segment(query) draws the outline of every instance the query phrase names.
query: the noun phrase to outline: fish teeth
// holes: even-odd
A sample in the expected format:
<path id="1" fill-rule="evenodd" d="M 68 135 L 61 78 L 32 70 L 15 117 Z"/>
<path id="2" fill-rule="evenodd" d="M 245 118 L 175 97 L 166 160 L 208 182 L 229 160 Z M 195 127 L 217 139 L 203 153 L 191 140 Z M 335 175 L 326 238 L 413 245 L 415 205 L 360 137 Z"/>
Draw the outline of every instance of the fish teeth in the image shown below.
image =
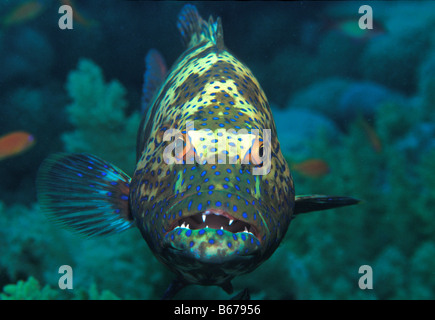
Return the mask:
<path id="1" fill-rule="evenodd" d="M 202 219 L 205 224 L 206 218 L 206 214 L 202 214 Z"/>
<path id="2" fill-rule="evenodd" d="M 184 221 L 181 226 L 181 228 L 186 228 L 185 223 Z"/>
<path id="3" fill-rule="evenodd" d="M 229 222 L 229 225 L 231 225 L 234 221 L 232 218 Z"/>
<path id="4" fill-rule="evenodd" d="M 244 232 L 249 233 L 249 230 L 248 232 L 247 227 L 245 227 Z"/>

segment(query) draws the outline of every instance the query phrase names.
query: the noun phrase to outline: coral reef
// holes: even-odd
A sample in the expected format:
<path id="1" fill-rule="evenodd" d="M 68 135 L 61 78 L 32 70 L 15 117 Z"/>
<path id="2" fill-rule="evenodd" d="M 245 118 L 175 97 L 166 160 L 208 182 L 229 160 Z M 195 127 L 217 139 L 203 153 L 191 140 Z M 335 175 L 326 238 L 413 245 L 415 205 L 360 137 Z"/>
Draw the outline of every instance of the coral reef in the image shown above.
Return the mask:
<path id="1" fill-rule="evenodd" d="M 10 284 L 3 287 L 3 293 L 0 293 L 0 299 L 3 300 L 50 300 L 58 298 L 58 293 L 47 285 L 42 288 L 39 283 L 35 278 L 31 276 L 27 281 L 18 280 L 17 284 Z"/>
<path id="2" fill-rule="evenodd" d="M 349 81 L 342 78 L 335 77 L 324 80 L 316 81 L 306 88 L 297 92 L 287 104 L 287 108 L 291 109 L 294 108 L 306 108 L 312 111 L 316 111 L 324 114 L 333 120 L 336 116 L 335 107 L 339 104 L 340 98 L 350 85 Z"/>
<path id="3" fill-rule="evenodd" d="M 424 126 L 416 116 L 412 117 L 404 106 L 388 104 L 379 109 L 376 115 L 376 128 L 382 141 L 383 149 L 381 153 L 375 153 L 370 147 L 366 138 L 360 128 L 354 123 L 338 145 L 332 145 L 325 139 L 317 139 L 316 151 L 331 165 L 331 173 L 323 178 L 314 180 L 298 176 L 296 182 L 297 194 L 310 192 L 340 194 L 352 194 L 356 197 L 362 199 L 363 203 L 351 209 L 338 209 L 333 212 L 323 212 L 295 219 L 289 230 L 289 247 L 291 252 L 300 258 L 307 268 L 309 295 L 297 298 L 348 298 L 408 299 L 433 298 L 435 295 L 434 278 L 425 271 L 430 262 L 425 260 L 432 253 L 435 243 L 431 235 L 435 230 L 435 224 L 431 215 L 434 198 L 433 187 L 435 182 L 433 158 L 435 150 L 428 151 L 419 157 L 414 156 L 420 149 L 418 143 L 411 153 L 398 152 L 398 143 L 413 126 Z M 364 264 L 372 266 L 374 273 L 374 290 L 359 290 L 357 286 L 358 267 Z M 432 284 L 422 286 L 422 281 Z M 414 139 L 420 139 L 420 135 L 414 135 Z"/>
<path id="4" fill-rule="evenodd" d="M 411 3 L 404 3 L 394 6 L 389 6 L 385 3 L 379 3 L 373 8 L 386 29 L 386 34 L 375 39 L 369 43 L 362 54 L 360 61 L 361 70 L 364 78 L 384 85 L 388 87 L 402 92 L 406 94 L 412 94 L 416 89 L 418 82 L 418 74 L 419 66 L 432 49 L 434 38 L 427 30 L 435 25 L 435 18 L 432 13 L 434 9 L 434 3 L 428 2 L 424 2 L 420 6 L 416 6 Z M 404 17 L 415 17 L 410 19 Z"/>
<path id="5" fill-rule="evenodd" d="M 285 240 L 269 260 L 253 272 L 234 280 L 235 293 L 249 287 L 252 299 L 435 299 L 435 239 L 435 220 L 433 215 L 435 203 L 435 37 L 430 31 L 435 25 L 435 3 L 389 2 L 371 2 L 376 21 L 385 29 L 380 35 L 354 41 L 324 23 L 323 18 L 345 18 L 356 15 L 360 2 L 316 2 L 268 4 L 228 4 L 231 10 L 217 3 L 198 3 L 200 12 L 222 16 L 226 45 L 253 70 L 271 102 L 281 146 L 287 158 L 296 161 L 314 157 L 324 159 L 331 171 L 321 178 L 312 178 L 293 172 L 296 194 L 319 193 L 351 195 L 363 201 L 357 206 L 303 215 L 292 221 Z M 0 299 L 159 299 L 174 276 L 154 257 L 138 231 L 133 229 L 114 236 L 89 240 L 78 237 L 50 223 L 38 209 L 33 183 L 41 160 L 53 152 L 89 152 L 108 160 L 131 174 L 135 164 L 136 134 L 140 119 L 139 105 L 143 74 L 143 57 L 148 49 L 156 46 L 171 64 L 182 51 L 175 25 L 176 16 L 182 5 L 156 2 L 136 2 L 105 4 L 107 10 L 100 11 L 101 2 L 81 3 L 78 10 L 100 21 L 99 27 L 86 28 L 78 25 L 74 30 L 61 31 L 53 27 L 49 9 L 42 17 L 0 31 L 0 105 L 1 111 L 0 124 L 4 131 L 27 130 L 36 136 L 36 145 L 31 151 L 1 163 L 0 236 Z M 180 292 L 177 298 L 194 299 L 229 299 L 220 287 L 191 286 Z M 58 290 L 59 266 L 68 264 L 74 269 L 74 290 Z M 360 265 L 370 265 L 373 269 L 373 290 L 361 290 L 358 286 Z M 377 152 L 357 121 L 360 114 L 369 120 L 381 147 Z M 16 3 L 0 3 L 1 14 L 14 8 Z"/>
<path id="6" fill-rule="evenodd" d="M 422 114 L 423 121 L 428 121 L 435 122 L 435 114 L 433 110 L 435 103 L 435 95 L 434 91 L 435 85 L 435 54 L 432 53 L 432 55 L 429 55 L 425 61 L 421 64 L 419 73 L 418 90 L 418 99 L 420 99 L 420 108 L 413 111 L 415 112 L 423 113 Z"/>
<path id="7" fill-rule="evenodd" d="M 119 300 L 119 297 L 107 290 L 99 292 L 97 286 L 93 283 L 87 291 L 83 290 L 76 291 L 73 295 L 54 289 L 47 285 L 42 288 L 38 280 L 31 276 L 26 281 L 20 280 L 15 284 L 6 285 L 3 289 L 3 293 L 0 293 L 0 300 L 55 300 L 62 299 L 85 300 Z"/>
<path id="8" fill-rule="evenodd" d="M 376 111 L 383 105 L 389 103 L 395 103 L 397 104 L 406 100 L 403 96 L 383 86 L 373 82 L 368 82 L 350 81 L 343 78 L 338 78 L 335 77 L 315 82 L 306 88 L 297 92 L 288 103 L 288 109 L 301 108 L 301 107 L 322 113 L 326 116 L 334 121 L 342 130 L 346 130 L 348 123 L 361 116 L 367 119 L 373 119 Z"/>
<path id="9" fill-rule="evenodd" d="M 69 74 L 67 82 L 67 89 L 73 103 L 67 106 L 67 112 L 73 125 L 77 127 L 75 131 L 65 133 L 62 138 L 67 152 L 89 152 L 115 164 L 128 172 L 132 173 L 135 163 L 136 136 L 140 120 L 139 112 L 135 112 L 128 116 L 124 113 L 128 103 L 124 98 L 126 90 L 117 80 L 105 84 L 101 69 L 90 60 L 81 60 L 78 65 L 78 69 Z"/>
<path id="10" fill-rule="evenodd" d="M 294 107 L 284 110 L 276 108 L 272 108 L 274 118 L 278 133 L 278 137 L 282 148 L 282 152 L 290 157 L 294 161 L 301 161 L 315 156 L 311 144 L 321 136 L 332 141 L 339 138 L 339 131 L 334 122 L 322 114 L 313 110 Z M 294 124 L 291 126 L 287 125 L 290 121 Z M 305 125 L 310 122 L 309 126 Z"/>
<path id="11" fill-rule="evenodd" d="M 84 239 L 65 230 L 60 229 L 55 225 L 49 222 L 39 210 L 38 205 L 30 208 L 20 205 L 6 206 L 0 202 L 0 236 L 2 240 L 0 267 L 1 277 L 0 287 L 26 279 L 31 276 L 43 283 L 56 288 L 60 277 L 58 270 L 61 265 L 69 265 L 73 268 L 74 276 L 74 287 L 73 294 L 81 290 L 87 291 L 94 286 L 108 290 L 120 297 L 134 299 L 158 299 L 173 276 L 153 257 L 146 244 L 137 230 L 129 230 L 119 235 L 108 238 L 91 239 Z M 128 274 L 128 277 L 118 276 Z M 89 297 L 94 296 L 89 293 Z"/>

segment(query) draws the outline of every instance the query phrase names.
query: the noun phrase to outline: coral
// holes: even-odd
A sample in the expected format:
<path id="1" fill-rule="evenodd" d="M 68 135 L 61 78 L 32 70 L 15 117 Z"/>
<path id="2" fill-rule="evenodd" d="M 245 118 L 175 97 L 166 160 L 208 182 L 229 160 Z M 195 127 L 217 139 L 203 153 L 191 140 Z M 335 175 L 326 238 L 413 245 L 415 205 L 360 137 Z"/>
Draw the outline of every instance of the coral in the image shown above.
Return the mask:
<path id="1" fill-rule="evenodd" d="M 366 118 L 372 118 L 377 110 L 383 105 L 390 103 L 399 102 L 403 100 L 404 98 L 381 85 L 373 82 L 353 82 L 347 89 L 340 98 L 339 103 L 336 107 L 336 121 L 342 124 L 357 118 L 358 116 L 362 116 Z"/>
<path id="2" fill-rule="evenodd" d="M 363 200 L 356 206 L 298 216 L 292 221 L 284 241 L 270 259 L 253 272 L 234 279 L 235 293 L 249 287 L 252 299 L 435 299 L 434 259 L 435 251 L 433 209 L 435 205 L 435 37 L 433 33 L 435 4 L 430 2 L 371 3 L 376 21 L 385 28 L 385 33 L 354 44 L 332 30 L 322 31 L 320 19 L 332 12 L 341 17 L 356 16 L 359 3 L 308 2 L 293 8 L 291 3 L 265 9 L 269 4 L 242 6 L 231 4 L 232 10 L 224 10 L 217 4 L 199 4 L 201 12 L 221 15 L 225 31 L 225 42 L 253 71 L 270 99 L 289 110 L 274 110 L 280 143 L 286 157 L 291 160 L 319 157 L 328 163 L 331 173 L 316 179 L 294 173 L 296 194 L 344 194 Z M 135 163 L 136 134 L 140 119 L 139 108 L 128 107 L 126 100 L 139 101 L 143 54 L 156 43 L 169 62 L 174 61 L 182 51 L 175 28 L 175 18 L 181 6 L 143 2 L 136 7 L 117 4 L 101 12 L 99 5 L 89 3 L 79 8 L 108 28 L 78 28 L 73 32 L 56 30 L 48 19 L 37 19 L 0 32 L 1 127 L 6 131 L 19 129 L 28 130 L 35 134 L 37 143 L 31 152 L 1 163 L 2 197 L 0 204 L 0 276 L 1 299 L 159 299 L 174 276 L 154 257 L 138 231 L 134 229 L 107 238 L 83 239 L 60 229 L 46 220 L 36 205 L 31 187 L 40 160 L 53 151 L 92 152 L 131 173 Z M 189 286 L 176 296 L 182 299 L 227 299 L 231 296 L 218 287 Z M 361 113 L 371 120 L 382 145 L 380 153 L 374 151 L 365 133 L 355 120 Z M 70 265 L 74 271 L 74 290 L 57 290 L 59 265 Z M 358 286 L 360 265 L 370 265 L 373 269 L 373 290 L 361 290 Z M 66 75 L 80 56 L 93 57 L 99 66 L 89 60 L 81 60 L 76 69 L 70 72 L 66 88 L 71 100 L 68 106 L 62 85 Z M 147 41 L 134 41 L 126 36 L 139 27 Z M 303 26 L 311 23 L 311 39 L 304 39 Z M 16 5 L 0 3 L 5 13 Z M 122 82 L 104 80 L 102 69 L 109 78 L 120 78 Z M 130 21 L 121 28 L 110 28 L 126 20 Z"/>
<path id="3" fill-rule="evenodd" d="M 435 241 L 427 241 L 419 246 L 415 251 L 415 253 L 412 258 L 411 261 L 410 273 L 412 286 L 411 285 L 409 296 L 413 299 L 434 299 L 435 293 L 435 278 L 433 272 L 435 265 L 433 257 L 435 256 Z"/>
<path id="4" fill-rule="evenodd" d="M 94 239 L 83 239 L 65 230 L 60 229 L 45 218 L 36 204 L 31 209 L 21 205 L 7 206 L 0 202 L 0 236 L 2 240 L 0 267 L 2 278 L 0 287 L 32 276 L 46 284 L 56 287 L 60 276 L 58 270 L 61 265 L 70 265 L 73 270 L 74 292 L 82 290 L 81 297 L 92 299 L 95 295 L 91 285 L 96 285 L 112 292 L 118 296 L 131 299 L 155 299 L 160 297 L 172 278 L 172 274 L 155 259 L 137 229 L 130 230 L 111 237 Z"/>
<path id="5" fill-rule="evenodd" d="M 417 163 L 424 154 L 425 157 L 430 150 L 434 150 L 435 146 L 435 124 L 431 122 L 420 122 L 409 129 L 403 137 L 403 138 L 396 142 L 396 148 L 399 153 L 406 153 L 406 158 L 412 160 L 412 163 Z"/>
<path id="6" fill-rule="evenodd" d="M 350 84 L 348 80 L 341 78 L 328 78 L 328 79 L 315 82 L 306 88 L 300 91 L 294 95 L 287 105 L 287 108 L 302 107 L 314 111 L 320 112 L 333 119 L 336 115 L 335 108 L 339 103 L 340 98 Z"/>
<path id="7" fill-rule="evenodd" d="M 91 284 L 88 290 L 82 290 L 73 291 L 73 294 L 59 290 L 54 289 L 48 285 L 45 285 L 42 289 L 38 280 L 31 276 L 26 281 L 20 280 L 15 284 L 8 284 L 3 287 L 3 293 L 0 293 L 0 300 L 45 300 L 62 299 L 85 300 L 119 300 L 119 298 L 113 293 L 107 290 L 99 291 L 95 283 Z"/>
<path id="8" fill-rule="evenodd" d="M 389 103 L 375 111 L 375 129 L 382 142 L 382 152 L 374 152 L 361 129 L 356 123 L 350 123 L 348 132 L 335 144 L 331 144 L 321 136 L 312 147 L 331 167 L 330 174 L 317 180 L 295 175 L 295 186 L 297 194 L 320 193 L 351 195 L 364 201 L 357 206 L 306 215 L 296 218 L 289 228 L 286 247 L 290 249 L 286 253 L 280 247 L 276 253 L 281 261 L 292 252 L 306 268 L 305 290 L 295 293 L 296 298 L 397 299 L 433 298 L 435 294 L 432 277 L 429 270 L 433 270 L 432 261 L 429 257 L 433 254 L 435 243 L 432 236 L 435 231 L 433 216 L 435 177 L 434 173 L 435 153 L 433 138 L 426 124 L 421 122 L 421 114 L 409 112 L 411 106 Z M 358 267 L 364 264 L 371 265 L 374 275 L 374 290 L 359 290 L 358 285 Z M 407 143 L 411 134 L 416 142 L 414 146 Z M 403 152 L 403 145 L 408 145 L 408 152 Z M 274 273 L 276 268 L 268 271 Z"/>
<path id="9" fill-rule="evenodd" d="M 421 183 L 418 196 L 415 202 L 416 209 L 415 214 L 421 222 L 421 226 L 420 233 L 426 238 L 430 238 L 430 236 L 434 234 L 435 230 L 433 219 L 432 211 L 426 209 L 435 207 L 435 146 L 431 150 L 423 153 L 419 161 L 419 165 L 416 167 L 415 172 Z"/>
<path id="10" fill-rule="evenodd" d="M 100 288 L 109 289 L 117 295 L 126 299 L 159 299 L 170 282 L 173 276 L 153 255 L 137 229 L 133 229 L 114 236 L 95 239 L 83 239 L 79 247 L 79 253 L 74 256 L 75 260 L 71 266 L 74 268 L 74 281 L 77 282 L 77 287 L 87 287 L 89 283 L 96 283 Z"/>
<path id="11" fill-rule="evenodd" d="M 53 274 L 57 276 L 57 269 L 60 265 L 73 263 L 69 255 L 75 243 L 68 238 L 66 233 L 63 234 L 67 237 L 62 237 L 53 225 L 48 222 L 40 212 L 38 206 L 27 207 L 22 205 L 16 205 L 6 206 L 0 201 L 0 237 L 2 240 L 2 245 L 0 248 L 0 253 L 2 257 L 0 261 L 0 270 L 3 276 L 1 286 L 9 282 L 14 282 L 20 279 L 26 278 L 31 275 L 39 279 L 43 279 L 44 275 Z"/>
<path id="12" fill-rule="evenodd" d="M 435 122 L 435 113 L 433 112 L 433 108 L 435 104 L 435 54 L 431 54 L 420 66 L 418 82 L 418 91 L 421 104 L 419 110 L 422 114 L 423 120 Z"/>
<path id="13" fill-rule="evenodd" d="M 411 93 L 415 90 L 417 82 L 419 65 L 424 59 L 431 47 L 433 41 L 431 33 L 426 31 L 435 25 L 435 20 L 432 13 L 434 9 L 434 3 L 426 2 L 420 6 L 416 6 L 410 3 L 403 3 L 400 5 L 391 7 L 381 3 L 375 4 L 373 8 L 374 12 L 384 11 L 378 16 L 381 20 L 381 23 L 385 26 L 386 34 L 382 36 L 375 38 L 369 43 L 362 54 L 359 64 L 364 78 L 368 80 L 375 81 L 388 87 L 402 92 L 406 94 Z M 411 19 L 408 17 L 416 17 Z"/>
<path id="14" fill-rule="evenodd" d="M 136 136 L 140 120 L 139 112 L 134 112 L 128 116 L 124 113 L 127 106 L 124 96 L 127 90 L 116 80 L 105 83 L 101 69 L 90 60 L 79 60 L 78 69 L 70 72 L 67 82 L 67 88 L 69 95 L 73 101 L 67 108 L 71 123 L 76 127 L 75 131 L 66 133 L 62 136 L 67 152 L 89 152 L 101 157 L 115 164 L 127 172 L 132 173 L 135 165 Z"/>
<path id="15" fill-rule="evenodd" d="M 385 104 L 390 103 L 403 103 L 406 99 L 401 95 L 381 85 L 374 82 L 358 81 L 350 81 L 343 78 L 330 78 L 315 82 L 308 87 L 296 93 L 288 103 L 288 108 L 290 109 L 303 107 L 312 111 L 316 111 L 321 113 L 333 120 L 340 129 L 347 130 L 348 124 L 358 117 L 362 116 L 368 119 L 372 119 L 379 108 Z"/>
<path id="16" fill-rule="evenodd" d="M 97 286 L 94 282 L 89 288 L 87 291 L 83 290 L 79 290 L 78 292 L 74 292 L 73 298 L 71 299 L 78 300 L 119 300 L 120 298 L 112 292 L 108 290 L 103 290 L 100 292 L 97 287 Z"/>
<path id="17" fill-rule="evenodd" d="M 47 285 L 42 288 L 38 281 L 34 277 L 30 276 L 27 281 L 18 280 L 17 284 L 10 284 L 3 287 L 3 293 L 0 293 L 0 299 L 3 300 L 49 300 L 58 298 L 58 292 L 54 290 Z"/>
<path id="18" fill-rule="evenodd" d="M 294 107 L 286 110 L 272 108 L 274 118 L 278 133 L 278 138 L 281 144 L 282 152 L 290 157 L 294 161 L 302 161 L 315 156 L 311 146 L 311 142 L 317 140 L 319 136 L 323 135 L 331 141 L 338 138 L 339 132 L 334 122 L 329 119 L 321 113 L 303 108 Z M 291 127 L 287 124 L 291 122 Z M 309 126 L 305 125 L 310 122 Z"/>

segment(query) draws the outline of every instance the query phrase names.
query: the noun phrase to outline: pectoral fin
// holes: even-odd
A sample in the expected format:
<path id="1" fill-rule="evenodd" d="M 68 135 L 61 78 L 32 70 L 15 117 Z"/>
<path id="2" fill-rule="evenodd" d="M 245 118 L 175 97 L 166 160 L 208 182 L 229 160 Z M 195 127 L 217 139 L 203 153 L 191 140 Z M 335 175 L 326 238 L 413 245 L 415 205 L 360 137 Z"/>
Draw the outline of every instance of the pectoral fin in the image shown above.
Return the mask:
<path id="1" fill-rule="evenodd" d="M 324 210 L 336 208 L 344 206 L 352 205 L 356 204 L 360 202 L 360 200 L 351 197 L 341 196 L 317 195 L 310 195 L 306 196 L 295 196 L 295 206 L 294 211 L 295 215 L 308 212 Z"/>
<path id="2" fill-rule="evenodd" d="M 76 232 L 90 237 L 114 234 L 133 227 L 134 223 L 129 206 L 129 188 L 130 178 L 121 170 L 108 162 L 90 154 L 70 154 L 58 153 L 50 156 L 43 162 L 38 172 L 37 181 L 37 194 L 41 209 L 51 220 Z"/>

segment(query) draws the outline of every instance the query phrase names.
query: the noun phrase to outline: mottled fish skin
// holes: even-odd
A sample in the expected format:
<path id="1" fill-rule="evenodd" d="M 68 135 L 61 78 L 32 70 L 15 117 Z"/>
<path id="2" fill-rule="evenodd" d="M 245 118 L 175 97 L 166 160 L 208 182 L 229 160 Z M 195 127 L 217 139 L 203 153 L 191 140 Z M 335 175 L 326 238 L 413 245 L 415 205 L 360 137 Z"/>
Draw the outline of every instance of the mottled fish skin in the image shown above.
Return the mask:
<path id="1" fill-rule="evenodd" d="M 223 36 L 210 31 L 194 41 L 174 64 L 150 106 L 147 117 L 139 131 L 137 155 L 138 163 L 131 182 L 130 205 L 133 217 L 143 236 L 158 259 L 189 283 L 221 285 L 235 276 L 252 271 L 268 258 L 275 250 L 284 236 L 294 213 L 295 196 L 293 182 L 289 169 L 280 149 L 275 125 L 267 99 L 260 85 L 248 67 L 232 55 L 223 45 Z M 259 129 L 260 141 L 264 138 L 264 129 L 271 129 L 271 160 L 270 173 L 263 175 L 253 175 L 254 164 L 242 164 L 239 158 L 236 163 L 203 163 L 210 157 L 219 157 L 215 143 L 222 139 L 228 143 L 237 143 L 239 136 L 235 133 L 240 129 Z M 185 140 L 186 128 L 189 121 L 193 122 L 195 129 L 208 129 L 211 138 L 195 142 L 194 147 L 198 161 L 192 164 L 176 163 L 167 165 L 163 157 L 164 151 L 172 141 L 164 141 L 164 133 L 170 129 L 177 129 L 183 132 Z M 203 214 L 214 223 L 206 229 L 203 222 L 198 220 Z M 246 139 L 239 144 L 247 151 L 252 146 Z M 220 28 L 219 23 L 209 19 L 208 27 Z M 248 225 L 247 232 L 237 229 Z M 226 224 L 224 229 L 219 228 L 219 223 Z M 193 156 L 193 148 L 189 148 L 190 155 Z M 236 221 L 230 226 L 230 220 Z"/>

